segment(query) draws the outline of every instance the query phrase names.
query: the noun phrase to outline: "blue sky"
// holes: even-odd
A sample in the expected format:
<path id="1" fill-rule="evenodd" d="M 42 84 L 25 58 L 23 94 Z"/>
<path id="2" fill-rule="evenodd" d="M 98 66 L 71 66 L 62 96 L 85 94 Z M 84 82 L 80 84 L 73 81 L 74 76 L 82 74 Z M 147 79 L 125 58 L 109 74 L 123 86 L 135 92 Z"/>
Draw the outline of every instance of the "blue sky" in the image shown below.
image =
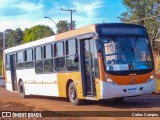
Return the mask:
<path id="1" fill-rule="evenodd" d="M 76 9 L 76 12 L 73 13 L 73 18 L 76 22 L 76 26 L 77 28 L 91 24 L 96 23 L 100 23 L 104 21 L 108 23 L 119 22 L 121 21 L 117 18 L 122 12 L 126 11 L 126 9 L 124 5 L 123 7 L 122 0 L 0 0 L 0 30 L 1 32 L 5 30 L 10 28 L 12 29 L 21 28 L 23 31 L 25 28 L 29 28 L 35 25 L 41 24 L 50 26 L 53 30 L 54 31 L 56 31 L 55 25 L 51 20 L 43 18 L 45 17 L 43 16 L 47 16 L 53 19 L 56 23 L 60 20 L 66 20 L 70 21 L 70 14 L 69 12 L 65 12 L 60 10 L 61 8 L 70 9 Z"/>

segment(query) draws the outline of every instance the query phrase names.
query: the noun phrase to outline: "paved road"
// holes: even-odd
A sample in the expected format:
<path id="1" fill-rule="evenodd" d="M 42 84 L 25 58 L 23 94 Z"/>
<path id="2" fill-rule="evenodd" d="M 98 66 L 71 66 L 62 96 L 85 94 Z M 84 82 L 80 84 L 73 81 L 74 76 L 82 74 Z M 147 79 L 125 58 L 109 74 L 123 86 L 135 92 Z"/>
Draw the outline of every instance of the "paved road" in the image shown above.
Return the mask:
<path id="1" fill-rule="evenodd" d="M 111 100 L 99 101 L 87 101 L 82 105 L 78 106 L 74 106 L 70 104 L 67 100 L 62 98 L 48 97 L 44 97 L 34 96 L 24 99 L 20 97 L 18 93 L 14 92 L 10 92 L 8 91 L 4 88 L 0 88 L 0 101 L 3 102 L 11 102 L 20 103 L 25 105 L 34 107 L 38 109 L 42 109 L 56 111 L 140 111 L 138 110 L 147 111 L 160 111 L 160 95 L 145 95 L 137 97 L 127 98 L 122 102 L 116 102 Z"/>

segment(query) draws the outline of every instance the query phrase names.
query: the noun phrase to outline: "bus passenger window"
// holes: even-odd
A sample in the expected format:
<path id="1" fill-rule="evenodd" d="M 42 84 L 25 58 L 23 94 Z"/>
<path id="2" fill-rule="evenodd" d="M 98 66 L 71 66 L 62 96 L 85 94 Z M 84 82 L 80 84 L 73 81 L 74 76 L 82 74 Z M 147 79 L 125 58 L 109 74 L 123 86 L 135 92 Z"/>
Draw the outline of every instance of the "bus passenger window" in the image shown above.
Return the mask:
<path id="1" fill-rule="evenodd" d="M 60 57 L 62 58 L 56 58 L 54 59 L 55 69 L 57 71 L 65 71 L 66 70 L 65 65 L 65 57 Z"/>
<path id="2" fill-rule="evenodd" d="M 57 42 L 59 43 L 55 43 L 54 46 L 54 56 L 55 58 L 54 59 L 55 71 L 66 71 L 65 62 L 65 57 L 63 57 L 65 54 L 64 50 L 65 52 L 64 47 L 64 42 Z"/>
<path id="3" fill-rule="evenodd" d="M 43 65 L 42 52 L 42 47 L 39 47 L 35 48 L 35 72 L 38 73 L 43 73 Z"/>
<path id="4" fill-rule="evenodd" d="M 66 67 L 68 71 L 71 71 L 78 70 L 78 64 L 79 66 L 78 59 L 78 54 L 77 41 L 74 39 L 66 41 L 66 56 L 67 54 L 66 61 Z"/>
<path id="5" fill-rule="evenodd" d="M 10 62 L 9 55 L 6 55 L 6 70 L 10 70 Z"/>
<path id="6" fill-rule="evenodd" d="M 33 65 L 33 50 L 31 49 L 27 49 L 29 50 L 25 50 L 24 54 L 25 60 L 25 66 L 26 68 L 30 68 L 33 67 L 34 63 Z"/>
<path id="7" fill-rule="evenodd" d="M 55 44 L 54 45 L 54 56 L 56 57 L 57 55 L 57 57 L 65 55 L 64 54 L 64 42 L 59 42 Z"/>
<path id="8" fill-rule="evenodd" d="M 53 59 L 52 56 L 53 58 L 52 54 L 53 56 L 52 51 L 52 45 L 50 44 L 45 46 L 44 47 L 44 72 L 53 72 Z"/>
<path id="9" fill-rule="evenodd" d="M 17 52 L 17 68 L 24 68 L 24 60 L 23 51 L 19 52 Z"/>

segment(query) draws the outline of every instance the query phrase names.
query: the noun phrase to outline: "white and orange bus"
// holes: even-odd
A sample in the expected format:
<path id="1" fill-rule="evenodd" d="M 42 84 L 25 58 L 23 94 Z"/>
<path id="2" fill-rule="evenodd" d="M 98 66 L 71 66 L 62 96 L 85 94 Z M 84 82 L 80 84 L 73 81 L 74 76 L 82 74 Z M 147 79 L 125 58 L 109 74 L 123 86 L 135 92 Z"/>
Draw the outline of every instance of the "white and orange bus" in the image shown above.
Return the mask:
<path id="1" fill-rule="evenodd" d="M 123 100 L 124 97 L 136 96 L 144 94 L 149 94 L 155 91 L 155 87 L 156 81 L 154 77 L 154 66 L 153 55 L 150 41 L 145 27 L 139 25 L 118 23 L 96 24 L 59 34 L 39 40 L 10 48 L 4 50 L 4 74 L 6 82 L 6 89 L 10 91 L 18 91 L 23 98 L 29 95 L 34 95 L 51 96 L 64 97 L 68 98 L 72 104 L 77 105 L 84 99 L 94 100 L 107 99 Z"/>

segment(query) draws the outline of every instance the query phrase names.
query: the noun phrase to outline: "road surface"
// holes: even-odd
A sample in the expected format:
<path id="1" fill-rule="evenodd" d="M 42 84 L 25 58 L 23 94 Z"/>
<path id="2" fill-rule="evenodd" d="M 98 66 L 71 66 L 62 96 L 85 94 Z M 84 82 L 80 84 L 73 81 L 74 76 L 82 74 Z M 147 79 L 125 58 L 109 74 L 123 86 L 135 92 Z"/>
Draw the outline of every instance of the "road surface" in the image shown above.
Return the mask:
<path id="1" fill-rule="evenodd" d="M 126 98 L 124 101 L 120 102 L 116 102 L 111 100 L 99 101 L 87 101 L 83 104 L 79 106 L 74 106 L 64 98 L 49 97 L 39 96 L 32 96 L 28 98 L 21 98 L 19 94 L 16 92 L 12 92 L 8 91 L 4 88 L 0 88 L 0 101 L 3 102 L 11 102 L 20 103 L 25 105 L 34 107 L 38 109 L 44 109 L 54 111 L 99 111 L 97 110 L 104 111 L 135 111 L 139 110 L 156 111 L 160 111 L 160 95 L 142 95 L 144 96 Z"/>
<path id="2" fill-rule="evenodd" d="M 28 98 L 21 98 L 19 94 L 16 92 L 12 92 L 8 91 L 4 88 L 0 88 L 0 110 L 3 111 L 114 111 L 112 112 L 117 111 L 160 111 L 160 95 L 142 95 L 144 96 L 126 98 L 124 101 L 120 102 L 116 102 L 111 100 L 99 101 L 88 101 L 84 102 L 84 104 L 78 106 L 74 106 L 67 101 L 66 99 L 62 98 L 38 96 L 32 96 Z"/>

